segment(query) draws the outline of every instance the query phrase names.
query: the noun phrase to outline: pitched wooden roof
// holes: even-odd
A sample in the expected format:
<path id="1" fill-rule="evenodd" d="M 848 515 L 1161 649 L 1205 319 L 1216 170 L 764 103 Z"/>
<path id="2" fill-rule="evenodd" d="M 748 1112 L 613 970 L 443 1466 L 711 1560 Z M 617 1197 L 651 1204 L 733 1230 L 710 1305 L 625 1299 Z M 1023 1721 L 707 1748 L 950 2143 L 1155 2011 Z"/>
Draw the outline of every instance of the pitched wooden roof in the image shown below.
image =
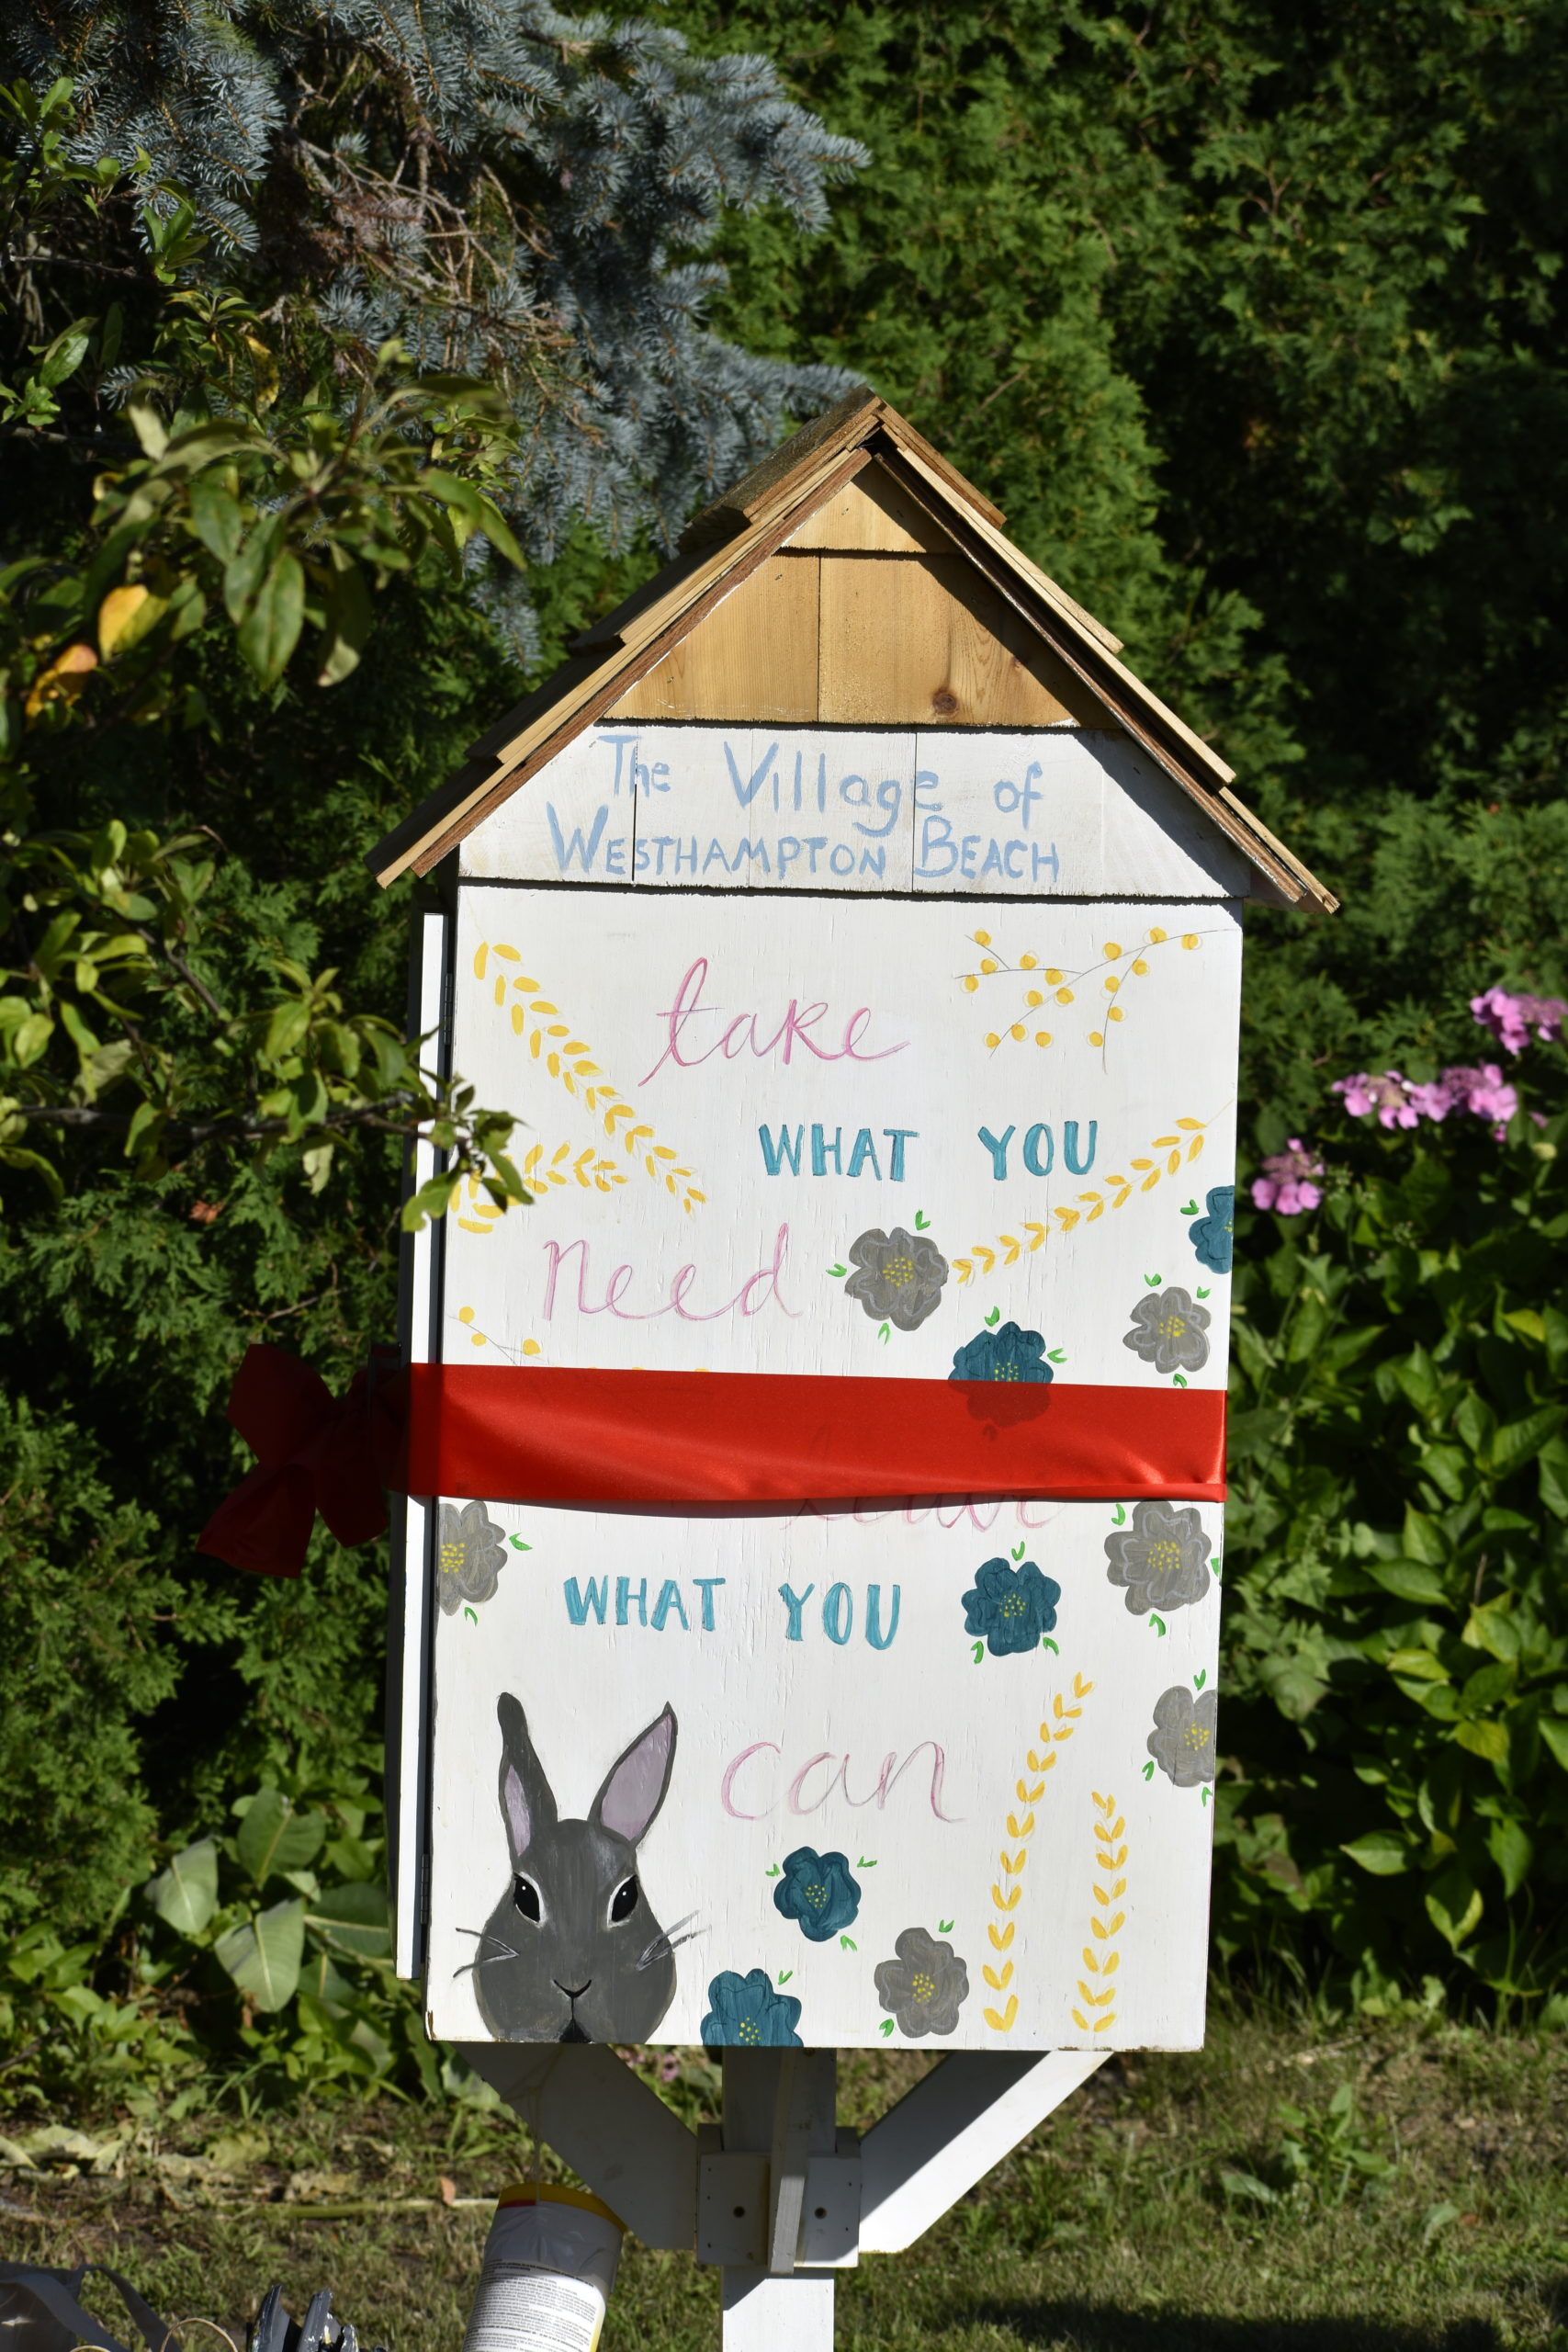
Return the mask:
<path id="1" fill-rule="evenodd" d="M 463 767 L 378 844 L 367 862 L 384 887 L 407 869 L 425 874 L 491 811 L 581 733 L 596 723 L 863 469 L 875 463 L 926 514 L 1119 727 L 1134 737 L 1268 879 L 1280 899 L 1333 911 L 1338 901 L 1235 796 L 1231 768 L 1120 661 L 1119 641 L 1004 536 L 1001 513 L 878 395 L 865 389 L 852 393 L 804 427 L 691 522 L 676 558 L 623 604 L 572 642 L 567 662 L 474 743 Z"/>

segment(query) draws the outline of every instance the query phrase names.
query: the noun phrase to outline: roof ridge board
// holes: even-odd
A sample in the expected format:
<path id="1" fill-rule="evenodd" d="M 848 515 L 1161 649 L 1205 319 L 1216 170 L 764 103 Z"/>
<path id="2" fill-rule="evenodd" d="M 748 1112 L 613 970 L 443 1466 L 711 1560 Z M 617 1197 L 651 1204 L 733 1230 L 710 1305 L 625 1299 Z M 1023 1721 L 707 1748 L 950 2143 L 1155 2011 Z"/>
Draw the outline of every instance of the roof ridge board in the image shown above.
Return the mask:
<path id="1" fill-rule="evenodd" d="M 920 479 L 997 556 L 1069 626 L 1093 638 L 1097 653 L 1128 687 L 1181 740 L 1220 783 L 1234 783 L 1235 772 L 1142 680 L 1117 658 L 1121 641 L 1112 641 L 1098 622 L 1053 583 L 1040 584 L 1046 580 L 1003 535 L 959 514 L 943 484 L 915 460 L 919 480 L 908 487 L 918 498 Z"/>
<path id="2" fill-rule="evenodd" d="M 937 476 L 949 492 L 960 497 L 995 529 L 999 531 L 1006 521 L 1004 513 L 973 483 L 899 413 L 884 401 L 879 424 L 897 447 Z"/>
<path id="3" fill-rule="evenodd" d="M 716 539 L 738 536 L 754 517 L 754 511 L 777 487 L 787 488 L 790 477 L 818 455 L 839 454 L 874 424 L 886 405 L 870 386 L 862 386 L 849 392 L 813 419 L 807 421 L 738 481 L 730 485 L 694 514 L 684 527 L 678 545 L 684 550 L 709 547 Z"/>
<path id="4" fill-rule="evenodd" d="M 964 549 L 971 560 L 1055 651 L 1254 865 L 1270 876 L 1292 905 L 1309 895 L 1323 905 L 1331 895 L 1294 860 L 1287 861 L 1261 839 L 1253 820 L 1239 802 L 1228 807 L 1214 786 L 1193 775 L 1182 754 L 1183 741 L 1197 740 L 1137 678 L 1067 616 L 1036 594 L 962 516 L 955 514 L 959 536 L 967 531 L 980 545 Z M 1172 723 L 1178 741 L 1160 741 L 1162 720 Z M 905 486 L 923 504 L 919 475 Z M 1031 601 L 1043 609 L 1032 611 Z"/>
<path id="5" fill-rule="evenodd" d="M 731 545 L 715 553 L 713 579 L 682 608 L 635 643 L 606 650 L 597 661 L 583 654 L 584 673 L 554 695 L 534 719 L 492 754 L 469 761 L 368 853 L 366 862 L 384 888 L 411 865 L 423 876 L 484 819 L 502 785 L 519 788 L 548 759 L 605 712 L 616 697 L 649 670 L 702 618 L 723 595 L 767 561 L 797 526 L 872 460 L 864 449 L 853 448 L 829 464 L 807 490 L 780 503 L 771 518 L 748 526 L 750 546 Z M 539 694 L 558 684 L 559 671 Z"/>
<path id="6" fill-rule="evenodd" d="M 1337 911 L 1342 902 L 1324 885 L 1292 849 L 1275 834 L 1252 809 L 1227 786 L 1222 787 L 1221 796 L 1295 874 L 1299 876 L 1327 912 Z"/>
<path id="7" fill-rule="evenodd" d="M 748 535 L 771 530 L 782 514 L 790 516 L 796 527 L 814 514 L 830 494 L 824 486 L 831 481 L 835 490 L 873 461 L 867 449 L 853 446 L 820 457 L 817 465 L 789 485 L 788 492 L 758 503 L 757 512 L 736 538 L 707 550 L 702 562 L 630 620 L 618 641 L 628 650 L 637 650 L 644 642 L 731 570 L 749 559 Z"/>
<path id="8" fill-rule="evenodd" d="M 990 523 L 977 512 L 968 517 L 974 526 L 1012 567 L 1018 570 L 1039 592 L 1062 607 L 1065 613 L 1096 636 L 1112 652 L 1121 652 L 1123 642 L 1038 567 L 1007 535 L 998 524 Z M 895 443 L 896 449 L 927 479 L 931 488 L 946 501 L 952 494 L 948 482 L 914 450 Z"/>

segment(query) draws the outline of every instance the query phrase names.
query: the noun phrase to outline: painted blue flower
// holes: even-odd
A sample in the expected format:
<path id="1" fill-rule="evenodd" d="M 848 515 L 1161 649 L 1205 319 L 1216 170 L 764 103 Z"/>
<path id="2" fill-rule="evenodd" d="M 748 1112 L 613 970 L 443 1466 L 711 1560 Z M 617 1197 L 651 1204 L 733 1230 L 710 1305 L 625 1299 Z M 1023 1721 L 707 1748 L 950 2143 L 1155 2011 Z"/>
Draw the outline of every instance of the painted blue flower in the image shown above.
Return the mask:
<path id="1" fill-rule="evenodd" d="M 1206 1213 L 1190 1225 L 1190 1234 L 1200 1263 L 1219 1273 L 1230 1273 L 1233 1264 L 1235 1186 L 1215 1187 L 1206 1194 Z"/>
<path id="2" fill-rule="evenodd" d="M 777 1992 L 766 1972 L 757 1967 L 745 1975 L 728 1970 L 712 1979 L 707 1991 L 711 2007 L 699 2027 L 703 2042 L 708 2050 L 728 2047 L 804 2047 L 795 2030 L 803 2006 L 798 1998 Z"/>
<path id="3" fill-rule="evenodd" d="M 1015 1569 L 1006 1558 L 998 1557 L 984 1564 L 976 1574 L 976 1588 L 963 1595 L 967 1634 L 985 1636 L 989 1653 L 995 1657 L 1032 1651 L 1055 1626 L 1060 1587 L 1028 1560 Z"/>
<path id="4" fill-rule="evenodd" d="M 773 1895 L 774 1905 L 785 1918 L 796 1921 L 808 1940 L 825 1942 L 849 1927 L 858 1914 L 861 1894 L 859 1883 L 851 1874 L 846 1856 L 839 1851 L 824 1855 L 804 1847 L 786 1856 Z"/>
<path id="5" fill-rule="evenodd" d="M 1054 1379 L 1053 1368 L 1044 1359 L 1044 1340 L 1038 1331 L 1024 1331 L 1011 1320 L 994 1330 L 983 1330 L 954 1352 L 950 1379 L 989 1382 L 1046 1384 Z"/>

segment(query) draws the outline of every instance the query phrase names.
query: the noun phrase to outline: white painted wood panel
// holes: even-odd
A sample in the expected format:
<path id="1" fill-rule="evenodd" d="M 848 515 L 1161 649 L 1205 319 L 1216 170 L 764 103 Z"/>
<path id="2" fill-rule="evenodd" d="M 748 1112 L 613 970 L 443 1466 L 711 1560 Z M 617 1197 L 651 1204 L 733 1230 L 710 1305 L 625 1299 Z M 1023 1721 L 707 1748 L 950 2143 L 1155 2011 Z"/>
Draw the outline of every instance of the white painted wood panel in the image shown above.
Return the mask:
<path id="1" fill-rule="evenodd" d="M 540 1198 L 503 1219 L 479 1198 L 462 1203 L 448 1229 L 444 1344 L 484 1361 L 943 1377 L 992 1309 L 1045 1335 L 1061 1378 L 1117 1384 L 1145 1373 L 1122 1343 L 1129 1313 L 1152 1279 L 1202 1280 L 1182 1205 L 1231 1179 L 1241 927 L 1234 904 L 1099 905 L 779 899 L 761 922 L 752 899 L 472 888 L 459 893 L 456 1063 L 484 1101 L 513 1109 L 525 1124 L 513 1146 Z M 843 1289 L 859 1237 L 897 1227 L 915 1235 L 950 1266 L 932 1309 L 908 1329 L 866 1311 Z M 1224 1318 L 1214 1312 L 1212 1353 L 1186 1374 L 1196 1386 L 1224 1386 Z"/>
<path id="2" fill-rule="evenodd" d="M 1118 735 L 1060 728 L 1011 732 L 622 723 L 588 731 L 503 803 L 461 846 L 461 875 L 469 879 L 629 883 L 645 888 L 959 895 L 1209 899 L 1245 896 L 1252 869 L 1233 844 L 1135 744 Z"/>
<path id="3" fill-rule="evenodd" d="M 477 1981 L 502 2033 L 555 2034 L 572 2018 L 611 2039 L 694 2041 L 728 2002 L 818 2047 L 912 2041 L 944 2050 L 1194 2045 L 1202 2030 L 1222 1512 L 1203 1504 L 1153 1523 L 1141 1505 L 953 1502 L 732 1513 L 477 1506 L 487 1567 L 472 1602 L 444 1589 L 435 1631 L 429 2011 L 437 2034 L 470 2042 L 486 2032 Z M 1228 1282 L 1201 1230 L 1231 1183 L 1240 920 L 1235 902 L 779 898 L 631 888 L 588 894 L 472 883 L 458 893 L 455 1059 L 482 1098 L 516 1109 L 538 1202 L 502 1217 L 468 1197 L 448 1220 L 441 1342 L 448 1359 L 528 1368 L 547 1364 L 948 1377 L 1000 1343 L 1038 1378 L 1126 1390 L 1224 1389 Z M 610 1905 L 631 1876 L 649 1962 L 671 1981 L 650 2005 L 635 1973 L 611 2003 Z M 1027 1649 L 993 1645 L 985 1586 L 1034 1574 L 1045 1586 Z M 608 1801 L 635 1849 L 604 1856 L 587 1834 L 628 1749 L 641 1801 Z M 1161 1315 L 1180 1343 L 1168 1363 L 1143 1346 Z M 561 1839 L 599 1854 L 616 1888 L 564 1857 Z M 458 1505 L 441 1539 L 465 1555 Z M 515 1886 L 535 1870 L 536 1923 Z"/>

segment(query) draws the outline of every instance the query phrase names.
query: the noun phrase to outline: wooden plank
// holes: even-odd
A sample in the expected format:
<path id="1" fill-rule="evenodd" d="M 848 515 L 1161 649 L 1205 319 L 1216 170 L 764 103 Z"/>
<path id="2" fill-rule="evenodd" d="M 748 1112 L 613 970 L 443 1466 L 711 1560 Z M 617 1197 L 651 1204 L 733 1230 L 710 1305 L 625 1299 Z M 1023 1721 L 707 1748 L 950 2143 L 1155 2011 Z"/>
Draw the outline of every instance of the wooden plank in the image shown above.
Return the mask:
<path id="1" fill-rule="evenodd" d="M 930 514 L 895 483 L 882 467 L 873 464 L 804 523 L 785 545 L 792 553 L 811 550 L 850 550 L 864 553 L 904 554 L 952 554 L 957 551 L 953 538 Z"/>
<path id="2" fill-rule="evenodd" d="M 761 506 L 793 490 L 822 458 L 836 457 L 868 435 L 882 415 L 886 405 L 869 387 L 859 387 L 801 428 L 750 472 L 693 517 L 682 536 L 682 548 L 688 548 L 728 539 L 754 519 Z"/>
<path id="3" fill-rule="evenodd" d="M 695 719 L 798 723 L 816 719 L 818 685 L 818 566 L 815 558 L 786 558 L 781 554 L 760 566 L 620 699 L 609 714 L 612 720 Z M 852 482 L 839 497 L 854 495 Z"/>
<path id="4" fill-rule="evenodd" d="M 1107 725 L 1104 709 L 963 557 L 864 558 L 839 553 L 820 556 L 820 672 L 818 716 L 825 722 L 880 725 L 991 726 Z"/>
<path id="5" fill-rule="evenodd" d="M 978 568 L 1055 650 L 1069 669 L 1235 842 L 1292 906 L 1308 897 L 1329 912 L 1332 895 L 1303 868 L 1297 871 L 1266 844 L 1262 831 L 1232 793 L 1215 786 L 1215 779 L 1230 780 L 1235 774 L 1145 685 L 1088 633 L 1032 593 L 1014 569 L 1003 563 L 979 533 L 950 507 L 956 536 Z M 1189 747 L 1201 752 L 1207 782 L 1193 775 Z M 919 478 L 910 474 L 909 484 L 919 494 Z"/>
<path id="6" fill-rule="evenodd" d="M 998 524 L 993 524 L 976 512 L 965 516 L 984 540 L 1040 594 L 1096 637 L 1111 653 L 1120 653 L 1123 643 L 1047 575 L 1008 537 Z M 944 469 L 930 465 L 918 450 L 901 445 L 900 453 L 919 475 L 934 490 L 944 505 L 953 494 Z"/>
<path id="7" fill-rule="evenodd" d="M 1063 647 L 1072 668 L 1087 680 L 1098 684 L 1101 677 L 1131 694 L 1161 729 L 1180 743 L 1220 785 L 1235 783 L 1235 772 L 1136 676 L 1116 659 L 1100 628 L 1054 589 L 1048 596 L 1025 579 L 1010 542 L 955 512 L 929 468 L 911 469 L 902 477 L 918 492 L 921 481 L 936 492 L 941 507 L 953 517 L 956 539 L 977 560 L 989 578 L 996 579 L 998 565 L 1033 593 L 1045 610 L 1086 640 L 1084 649 L 1095 665 L 1088 669 Z"/>
<path id="8" fill-rule="evenodd" d="M 384 888 L 409 866 L 423 876 L 463 840 L 506 793 L 517 789 L 562 748 L 604 715 L 625 689 L 647 673 L 722 597 L 775 553 L 806 503 L 804 499 L 757 528 L 749 546 L 725 548 L 710 582 L 648 640 L 607 658 L 554 707 L 506 747 L 488 778 L 477 778 L 455 802 L 443 793 L 426 806 L 441 814 L 422 829 L 423 809 L 370 854 L 369 864 Z M 816 483 L 807 497 L 829 496 L 868 461 L 864 452 L 856 448 Z"/>

